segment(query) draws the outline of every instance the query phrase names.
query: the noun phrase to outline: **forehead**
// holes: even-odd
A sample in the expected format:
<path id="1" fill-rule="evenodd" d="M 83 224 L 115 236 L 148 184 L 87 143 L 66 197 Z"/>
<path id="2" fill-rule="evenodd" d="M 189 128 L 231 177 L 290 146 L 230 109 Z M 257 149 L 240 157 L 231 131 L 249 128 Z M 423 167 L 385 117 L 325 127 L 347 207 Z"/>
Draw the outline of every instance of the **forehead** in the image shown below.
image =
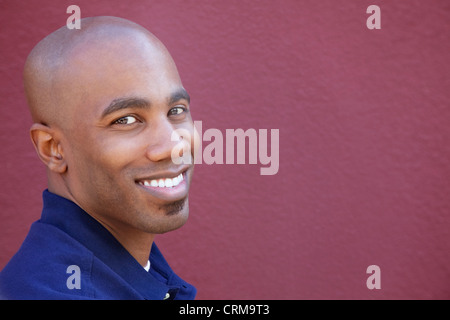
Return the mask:
<path id="1" fill-rule="evenodd" d="M 121 35 L 106 39 L 100 39 L 96 38 L 85 41 L 73 48 L 66 60 L 66 64 L 59 76 L 59 89 L 65 91 L 66 99 L 73 101 L 73 106 L 78 110 L 83 107 L 88 108 L 97 115 L 102 112 L 101 108 L 105 106 L 118 97 L 127 96 L 136 96 L 145 97 L 151 100 L 166 99 L 172 93 L 182 86 L 175 64 L 164 46 L 158 42 L 150 41 L 145 35 L 139 34 L 131 36 Z"/>
<path id="2" fill-rule="evenodd" d="M 160 42 L 152 41 L 143 34 L 123 34 L 103 39 L 99 36 L 88 39 L 77 46 L 71 51 L 67 61 L 71 72 L 75 73 L 82 77 L 94 79 L 101 78 L 104 82 L 108 78 L 118 78 L 132 74 L 136 77 L 153 77 L 163 76 L 177 78 L 178 74 L 174 63 L 169 53 Z"/>

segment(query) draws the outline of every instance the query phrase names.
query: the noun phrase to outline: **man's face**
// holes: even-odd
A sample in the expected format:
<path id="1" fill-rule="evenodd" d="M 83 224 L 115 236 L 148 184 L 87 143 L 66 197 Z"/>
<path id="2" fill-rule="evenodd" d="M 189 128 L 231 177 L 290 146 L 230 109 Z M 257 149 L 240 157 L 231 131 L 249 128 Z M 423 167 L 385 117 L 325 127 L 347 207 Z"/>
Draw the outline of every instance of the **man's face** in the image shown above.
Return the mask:
<path id="1" fill-rule="evenodd" d="M 171 159 L 171 152 L 177 142 L 170 139 L 174 130 L 181 129 L 194 133 L 193 123 L 189 108 L 189 98 L 181 83 L 176 67 L 167 52 L 150 47 L 143 43 L 133 44 L 124 47 L 123 39 L 116 40 L 102 47 L 73 53 L 70 67 L 65 71 L 70 73 L 69 80 L 60 83 L 61 89 L 67 88 L 71 93 L 61 99 L 71 105 L 68 124 L 62 130 L 63 153 L 68 165 L 64 178 L 70 193 L 82 208 L 111 229 L 137 229 L 151 233 L 163 233 L 177 228 L 183 225 L 188 215 L 188 193 L 193 171 L 193 165 L 175 165 Z M 195 149 L 191 145 L 192 155 Z"/>

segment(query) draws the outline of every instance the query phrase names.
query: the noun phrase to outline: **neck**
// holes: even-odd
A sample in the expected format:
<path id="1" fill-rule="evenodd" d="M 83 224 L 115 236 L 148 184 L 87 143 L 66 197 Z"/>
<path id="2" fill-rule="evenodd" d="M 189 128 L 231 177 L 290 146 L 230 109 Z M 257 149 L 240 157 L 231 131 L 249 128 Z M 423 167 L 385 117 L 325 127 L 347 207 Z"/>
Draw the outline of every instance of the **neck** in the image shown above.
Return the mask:
<path id="1" fill-rule="evenodd" d="M 128 229 L 121 228 L 119 233 L 118 229 L 99 221 L 121 244 L 135 259 L 142 267 L 146 267 L 149 257 L 154 238 L 154 234 L 147 233 L 140 231 L 136 231 L 136 229 Z"/>

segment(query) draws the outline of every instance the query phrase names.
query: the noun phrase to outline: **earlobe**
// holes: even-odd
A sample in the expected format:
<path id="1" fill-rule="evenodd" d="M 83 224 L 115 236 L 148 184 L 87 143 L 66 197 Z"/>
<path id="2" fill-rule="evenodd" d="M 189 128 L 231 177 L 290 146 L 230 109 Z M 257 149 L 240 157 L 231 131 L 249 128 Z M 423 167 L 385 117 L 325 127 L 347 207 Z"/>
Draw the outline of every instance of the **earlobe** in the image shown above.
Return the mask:
<path id="1" fill-rule="evenodd" d="M 39 157 L 49 169 L 55 172 L 60 173 L 64 173 L 67 169 L 67 165 L 63 155 L 62 150 L 60 143 L 56 137 L 55 131 L 51 128 L 43 124 L 38 123 L 34 123 L 30 129 L 30 136 L 37 153 Z"/>

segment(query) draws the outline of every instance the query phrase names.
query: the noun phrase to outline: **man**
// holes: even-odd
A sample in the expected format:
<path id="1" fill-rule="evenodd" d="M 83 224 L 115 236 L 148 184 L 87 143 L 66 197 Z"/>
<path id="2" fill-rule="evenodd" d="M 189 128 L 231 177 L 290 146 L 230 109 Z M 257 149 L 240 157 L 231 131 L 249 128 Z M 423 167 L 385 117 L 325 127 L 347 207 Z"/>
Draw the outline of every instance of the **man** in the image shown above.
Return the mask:
<path id="1" fill-rule="evenodd" d="M 174 62 L 163 44 L 144 28 L 130 21 L 113 17 L 82 18 L 80 30 L 63 27 L 42 40 L 31 52 L 25 64 L 24 81 L 27 98 L 33 120 L 30 135 L 38 155 L 47 167 L 48 188 L 43 195 L 44 204 L 41 219 L 34 223 L 20 249 L 0 274 L 0 298 L 13 299 L 194 299 L 197 290 L 177 276 L 171 269 L 154 243 L 154 235 L 180 228 L 188 217 L 188 192 L 193 172 L 193 164 L 176 165 L 171 159 L 171 153 L 177 143 L 188 144 L 179 150 L 193 150 L 194 141 L 178 135 L 179 141 L 172 141 L 174 131 L 195 133 L 189 107 L 190 98 L 183 87 Z"/>

